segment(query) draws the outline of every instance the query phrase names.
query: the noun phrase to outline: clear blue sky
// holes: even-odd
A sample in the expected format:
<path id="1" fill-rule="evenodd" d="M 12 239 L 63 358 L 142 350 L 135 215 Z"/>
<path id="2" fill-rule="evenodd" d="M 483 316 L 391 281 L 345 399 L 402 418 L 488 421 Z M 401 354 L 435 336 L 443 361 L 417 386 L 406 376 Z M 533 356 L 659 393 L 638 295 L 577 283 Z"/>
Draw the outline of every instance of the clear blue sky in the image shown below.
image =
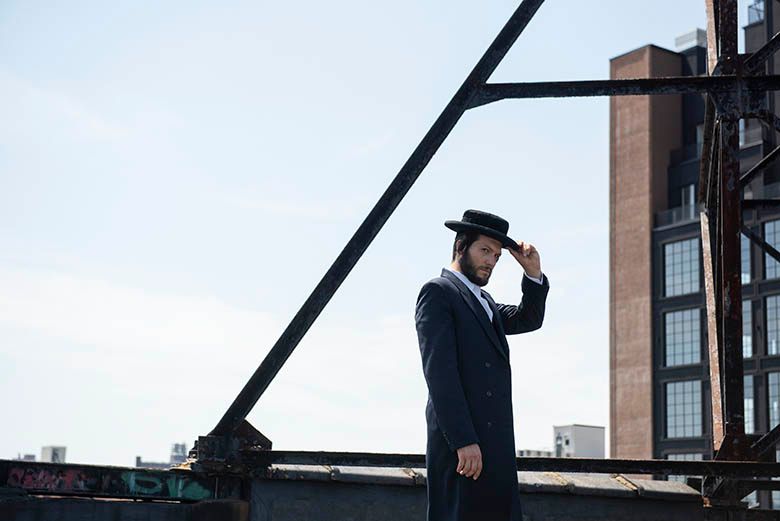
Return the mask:
<path id="1" fill-rule="evenodd" d="M 213 426 L 516 6 L 517 1 L 397 1 L 391 2 L 4 2 L 0 9 L 0 377 L 0 459 L 40 450 L 41 445 L 67 444 L 69 461 L 130 465 L 136 456 L 164 460 L 173 441 L 191 442 Z M 425 390 L 413 325 L 413 307 L 419 287 L 448 263 L 452 236 L 441 223 L 473 207 L 495 212 L 511 221 L 510 235 L 536 244 L 552 286 L 544 329 L 511 339 L 517 447 L 551 447 L 552 424 L 608 422 L 608 99 L 502 102 L 468 112 L 252 413 L 249 420 L 281 449 L 423 452 Z M 496 82 L 607 78 L 609 58 L 651 42 L 672 48 L 674 37 L 704 25 L 703 1 L 547 1 L 494 76 Z M 507 256 L 500 264 L 488 289 L 498 301 L 515 302 L 520 298 L 521 269 Z"/>

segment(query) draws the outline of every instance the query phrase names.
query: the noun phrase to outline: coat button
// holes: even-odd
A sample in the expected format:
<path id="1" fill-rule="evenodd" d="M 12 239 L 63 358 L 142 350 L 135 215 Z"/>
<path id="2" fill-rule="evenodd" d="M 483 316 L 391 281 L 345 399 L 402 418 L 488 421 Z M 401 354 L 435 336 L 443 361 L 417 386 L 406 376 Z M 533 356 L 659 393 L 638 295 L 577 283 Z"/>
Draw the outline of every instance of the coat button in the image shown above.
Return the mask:
<path id="1" fill-rule="evenodd" d="M 492 427 L 492 422 L 488 421 L 487 424 L 487 425 L 489 428 Z"/>
<path id="2" fill-rule="evenodd" d="M 487 391 L 486 394 L 489 398 L 490 397 L 492 396 L 492 392 L 491 391 Z"/>
<path id="3" fill-rule="evenodd" d="M 485 366 L 486 368 L 490 368 L 491 367 L 491 363 L 489 362 L 485 362 Z"/>

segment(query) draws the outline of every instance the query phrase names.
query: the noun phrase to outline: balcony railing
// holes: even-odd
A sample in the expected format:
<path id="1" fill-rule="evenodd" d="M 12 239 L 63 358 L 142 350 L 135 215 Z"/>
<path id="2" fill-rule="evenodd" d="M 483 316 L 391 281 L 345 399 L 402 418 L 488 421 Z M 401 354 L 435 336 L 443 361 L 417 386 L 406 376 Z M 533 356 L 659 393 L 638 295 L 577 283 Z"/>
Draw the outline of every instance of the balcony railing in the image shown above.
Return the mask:
<path id="1" fill-rule="evenodd" d="M 700 207 L 696 206 L 681 206 L 658 212 L 655 215 L 655 227 L 660 227 L 697 221 L 699 218 Z"/>

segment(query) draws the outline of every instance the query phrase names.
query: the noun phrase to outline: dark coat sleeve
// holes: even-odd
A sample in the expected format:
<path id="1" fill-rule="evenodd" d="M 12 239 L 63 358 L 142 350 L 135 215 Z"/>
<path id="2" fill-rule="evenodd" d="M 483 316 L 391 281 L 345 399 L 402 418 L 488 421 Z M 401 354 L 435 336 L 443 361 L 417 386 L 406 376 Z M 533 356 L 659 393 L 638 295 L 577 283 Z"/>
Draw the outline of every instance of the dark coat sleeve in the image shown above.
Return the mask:
<path id="1" fill-rule="evenodd" d="M 424 374 L 428 386 L 430 398 L 438 424 L 451 450 L 479 442 L 462 386 L 458 364 L 457 347 L 453 310 L 442 288 L 432 281 L 423 286 L 417 301 L 415 318 Z"/>
<path id="2" fill-rule="evenodd" d="M 521 287 L 523 295 L 520 305 L 497 304 L 506 335 L 517 334 L 536 330 L 541 327 L 544 319 L 546 298 L 549 290 L 549 282 L 545 274 L 542 285 L 538 284 L 524 276 Z"/>

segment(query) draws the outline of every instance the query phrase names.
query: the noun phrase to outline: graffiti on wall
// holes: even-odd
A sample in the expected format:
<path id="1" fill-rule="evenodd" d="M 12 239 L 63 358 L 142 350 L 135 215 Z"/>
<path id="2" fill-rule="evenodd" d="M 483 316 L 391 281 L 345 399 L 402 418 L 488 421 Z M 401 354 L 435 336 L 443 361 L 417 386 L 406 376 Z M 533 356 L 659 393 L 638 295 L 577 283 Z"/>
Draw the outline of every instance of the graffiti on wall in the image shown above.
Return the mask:
<path id="1" fill-rule="evenodd" d="M 13 487 L 19 487 L 31 490 L 62 491 L 84 491 L 92 489 L 95 485 L 94 480 L 90 481 L 84 473 L 78 470 L 46 469 L 28 468 L 11 468 L 7 482 L 7 485 Z"/>
<path id="2" fill-rule="evenodd" d="M 122 473 L 122 480 L 127 489 L 127 493 L 131 495 L 145 495 L 171 497 L 192 500 L 208 499 L 212 497 L 212 492 L 204 487 L 198 482 L 181 475 L 159 476 L 129 471 Z"/>
<path id="3" fill-rule="evenodd" d="M 92 469 L 67 469 L 56 467 L 22 466 L 10 468 L 6 485 L 12 487 L 19 487 L 32 492 L 38 491 L 72 493 L 91 493 L 104 495 L 137 496 L 191 500 L 196 501 L 215 497 L 211 479 L 179 473 L 165 472 L 151 472 L 144 470 L 134 470 L 116 469 L 96 471 Z"/>

